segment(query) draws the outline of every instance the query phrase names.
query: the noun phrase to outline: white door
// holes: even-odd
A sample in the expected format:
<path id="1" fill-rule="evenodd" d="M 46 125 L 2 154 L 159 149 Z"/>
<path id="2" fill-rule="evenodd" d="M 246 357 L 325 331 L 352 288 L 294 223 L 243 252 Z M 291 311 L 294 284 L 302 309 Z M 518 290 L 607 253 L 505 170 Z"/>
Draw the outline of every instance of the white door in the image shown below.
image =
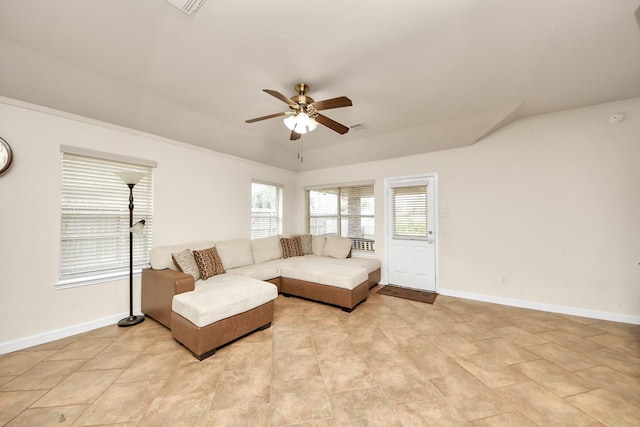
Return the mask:
<path id="1" fill-rule="evenodd" d="M 436 222 L 435 213 L 435 175 L 397 179 L 391 179 L 387 181 L 387 200 L 388 208 L 387 213 L 388 283 L 393 285 L 429 291 L 436 291 L 436 233 L 435 226 Z"/>

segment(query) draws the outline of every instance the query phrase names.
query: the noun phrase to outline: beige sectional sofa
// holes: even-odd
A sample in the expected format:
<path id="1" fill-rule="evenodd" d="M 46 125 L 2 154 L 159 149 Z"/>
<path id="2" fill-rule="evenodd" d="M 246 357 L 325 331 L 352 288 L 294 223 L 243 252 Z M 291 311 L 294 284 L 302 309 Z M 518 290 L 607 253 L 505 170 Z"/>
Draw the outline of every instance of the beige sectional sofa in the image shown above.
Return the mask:
<path id="1" fill-rule="evenodd" d="M 290 236 L 276 236 L 253 240 L 241 239 L 216 242 L 206 241 L 153 248 L 150 261 L 151 267 L 142 271 L 142 312 L 170 328 L 175 339 L 187 347 L 201 360 L 213 354 L 218 347 L 254 331 L 269 327 L 273 319 L 274 301 L 279 293 L 308 299 L 337 306 L 348 312 L 367 299 L 369 288 L 380 281 L 380 261 L 370 257 L 350 257 L 351 240 L 335 236 L 322 236 L 300 235 L 297 241 L 302 243 L 300 256 L 291 256 L 287 248 L 283 251 L 284 240 Z M 214 246 L 225 272 L 202 280 L 198 270 L 184 265 L 183 257 Z M 186 272 L 179 271 L 179 264 L 183 267 Z"/>

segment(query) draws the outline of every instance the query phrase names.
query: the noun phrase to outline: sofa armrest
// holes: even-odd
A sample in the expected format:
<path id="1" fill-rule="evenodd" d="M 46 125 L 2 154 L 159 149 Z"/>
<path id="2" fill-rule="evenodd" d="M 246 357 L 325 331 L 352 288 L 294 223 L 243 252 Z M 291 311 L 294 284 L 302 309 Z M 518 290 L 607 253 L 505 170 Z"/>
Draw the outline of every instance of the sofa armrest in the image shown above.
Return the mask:
<path id="1" fill-rule="evenodd" d="M 191 274 L 181 273 L 188 277 L 177 278 L 175 281 L 175 294 L 178 294 L 195 290 L 195 283 L 194 278 Z"/>
<path id="2" fill-rule="evenodd" d="M 171 328 L 171 317 L 173 296 L 184 292 L 193 291 L 195 288 L 195 281 L 192 275 L 168 269 L 157 270 L 151 269 L 144 269 L 142 273 L 141 296 L 141 307 L 143 313 L 170 328 Z"/>

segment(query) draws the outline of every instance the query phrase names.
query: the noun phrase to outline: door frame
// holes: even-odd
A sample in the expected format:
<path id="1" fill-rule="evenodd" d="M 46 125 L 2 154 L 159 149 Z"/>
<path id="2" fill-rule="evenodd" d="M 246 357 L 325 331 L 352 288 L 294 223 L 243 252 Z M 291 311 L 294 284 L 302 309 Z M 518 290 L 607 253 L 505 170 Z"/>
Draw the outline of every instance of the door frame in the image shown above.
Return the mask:
<path id="1" fill-rule="evenodd" d="M 439 291 L 439 233 L 438 182 L 438 172 L 432 173 L 416 174 L 385 178 L 384 181 L 384 218 L 385 228 L 384 232 L 385 252 L 384 258 L 385 264 L 386 284 L 389 284 L 389 263 L 391 243 L 390 241 L 392 209 L 389 198 L 389 193 L 390 183 L 398 181 L 429 178 L 433 178 L 434 186 L 434 236 L 434 268 L 435 292 Z"/>

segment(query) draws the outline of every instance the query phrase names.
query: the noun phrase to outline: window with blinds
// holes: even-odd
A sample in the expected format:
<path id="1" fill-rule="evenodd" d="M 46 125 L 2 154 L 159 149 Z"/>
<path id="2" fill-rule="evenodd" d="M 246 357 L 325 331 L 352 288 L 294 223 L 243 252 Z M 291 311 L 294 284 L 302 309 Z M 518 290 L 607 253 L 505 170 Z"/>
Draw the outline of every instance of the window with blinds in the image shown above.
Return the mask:
<path id="1" fill-rule="evenodd" d="M 393 238 L 404 239 L 414 239 L 419 240 L 427 238 L 427 191 L 428 187 L 425 185 L 419 185 L 415 186 L 409 186 L 392 188 L 392 220 Z"/>
<path id="2" fill-rule="evenodd" d="M 306 214 L 307 232 L 315 235 L 332 234 L 351 238 L 353 242 L 353 250 L 375 252 L 375 243 L 374 188 L 372 184 L 364 186 L 343 187 L 320 189 L 311 189 L 306 191 Z"/>
<path id="3" fill-rule="evenodd" d="M 62 194 L 60 280 L 58 286 L 70 286 L 81 283 L 98 282 L 129 274 L 129 188 L 115 173 L 128 170 L 147 174 L 135 186 L 133 190 L 134 201 L 133 222 L 144 219 L 146 223 L 142 234 L 134 234 L 133 249 L 133 269 L 138 270 L 148 265 L 152 241 L 153 219 L 153 175 L 151 166 L 135 164 L 63 151 L 62 157 Z"/>
<path id="4" fill-rule="evenodd" d="M 282 231 L 282 197 L 283 189 L 282 185 L 263 183 L 254 181 L 251 185 L 251 239 L 266 237 L 280 234 Z"/>

